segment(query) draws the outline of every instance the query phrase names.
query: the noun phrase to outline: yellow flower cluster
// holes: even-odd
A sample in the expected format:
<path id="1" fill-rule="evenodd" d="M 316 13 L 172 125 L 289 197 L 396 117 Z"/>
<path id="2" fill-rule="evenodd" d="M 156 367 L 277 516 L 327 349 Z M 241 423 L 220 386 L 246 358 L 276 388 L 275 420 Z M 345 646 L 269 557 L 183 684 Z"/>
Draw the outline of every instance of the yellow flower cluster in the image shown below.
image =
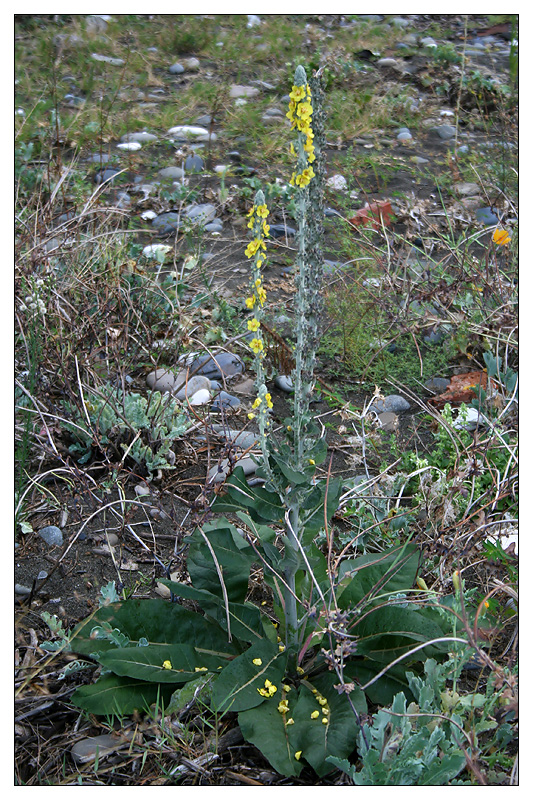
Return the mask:
<path id="1" fill-rule="evenodd" d="M 264 400 L 268 409 L 273 409 L 273 404 L 271 394 L 267 392 L 264 396 Z M 252 407 L 255 411 L 262 405 L 263 399 L 259 396 L 254 400 Z M 262 348 L 262 341 L 253 339 L 251 343 L 252 349 L 254 349 L 253 343 L 257 341 L 261 344 L 261 350 Z M 248 413 L 248 419 L 253 419 L 256 415 L 252 413 Z"/>
<path id="2" fill-rule="evenodd" d="M 311 719 L 317 719 L 322 713 L 321 724 L 328 725 L 330 710 L 328 704 L 327 699 L 320 695 L 316 689 L 313 689 L 313 694 L 315 694 L 315 698 L 321 708 L 316 710 L 311 713 Z"/>
<path id="3" fill-rule="evenodd" d="M 295 129 L 306 136 L 305 143 L 302 145 L 306 155 L 308 166 L 303 169 L 301 173 L 293 173 L 290 181 L 291 185 L 295 185 L 301 188 L 307 186 L 315 175 L 314 171 L 311 165 L 316 159 L 313 142 L 314 136 L 312 129 L 312 118 L 313 110 L 311 102 L 311 93 L 308 83 L 304 86 L 293 86 L 292 90 L 290 94 L 289 110 L 286 115 L 291 122 L 291 130 Z M 291 146 L 291 154 L 297 155 L 292 144 Z"/>
<path id="4" fill-rule="evenodd" d="M 270 680 L 266 679 L 263 687 L 257 689 L 259 694 L 264 697 L 272 697 L 277 691 L 277 687 L 272 684 Z"/>

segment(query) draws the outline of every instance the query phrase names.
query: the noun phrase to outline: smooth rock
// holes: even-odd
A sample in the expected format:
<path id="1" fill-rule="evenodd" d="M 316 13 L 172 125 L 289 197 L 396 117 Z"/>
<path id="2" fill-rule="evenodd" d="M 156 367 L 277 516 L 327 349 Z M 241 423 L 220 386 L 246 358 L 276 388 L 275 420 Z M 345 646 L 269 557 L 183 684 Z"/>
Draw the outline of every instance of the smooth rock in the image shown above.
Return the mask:
<path id="1" fill-rule="evenodd" d="M 185 386 L 185 381 L 186 373 L 181 373 L 177 377 L 174 384 L 174 393 L 178 400 L 183 400 L 187 397 L 192 398 L 199 390 L 210 390 L 211 387 L 209 379 L 204 376 L 199 375 L 195 375 L 189 378 Z"/>
<path id="2" fill-rule="evenodd" d="M 159 170 L 158 175 L 165 179 L 180 180 L 184 178 L 185 174 L 184 170 L 180 167 L 171 166 Z"/>
<path id="3" fill-rule="evenodd" d="M 259 93 L 259 89 L 251 86 L 246 86 L 233 84 L 230 88 L 230 98 L 249 98 L 257 96 Z"/>
<path id="4" fill-rule="evenodd" d="M 207 477 L 210 482 L 217 483 L 224 481 L 230 472 L 230 463 L 228 459 L 223 459 L 221 463 L 214 466 L 208 472 Z M 235 462 L 235 467 L 240 466 L 244 471 L 245 475 L 251 475 L 255 473 L 258 465 L 251 457 L 246 456 Z"/>
<path id="5" fill-rule="evenodd" d="M 378 415 L 378 418 L 381 424 L 382 429 L 387 432 L 393 432 L 397 431 L 398 427 L 398 417 L 395 413 L 391 412 L 383 412 Z"/>
<path id="6" fill-rule="evenodd" d="M 397 139 L 400 141 L 407 141 L 413 139 L 413 138 L 412 134 L 408 131 L 403 131 L 399 133 L 398 132 Z"/>
<path id="7" fill-rule="evenodd" d="M 484 225 L 495 225 L 499 223 L 499 218 L 490 207 L 481 208 L 476 211 L 476 219 Z"/>
<path id="8" fill-rule="evenodd" d="M 376 63 L 377 66 L 390 67 L 394 69 L 398 69 L 399 65 L 396 59 L 392 58 L 379 58 Z"/>
<path id="9" fill-rule="evenodd" d="M 131 744 L 128 739 L 108 734 L 87 738 L 75 743 L 71 749 L 71 756 L 76 765 L 82 765 L 95 760 L 98 754 L 99 760 L 115 752 L 126 745 Z"/>
<path id="10" fill-rule="evenodd" d="M 453 185 L 455 192 L 461 196 L 466 197 L 478 194 L 480 190 L 480 188 L 477 184 L 473 183 L 464 182 L 460 182 Z"/>
<path id="11" fill-rule="evenodd" d="M 239 407 L 241 405 L 241 401 L 236 397 L 222 390 L 215 399 L 211 407 L 214 412 L 226 409 Z"/>
<path id="12" fill-rule="evenodd" d="M 190 172 L 201 172 L 204 168 L 204 161 L 199 155 L 195 154 L 191 154 L 187 156 L 184 165 L 185 171 Z"/>
<path id="13" fill-rule="evenodd" d="M 99 154 L 94 154 L 86 158 L 87 163 L 93 163 L 102 164 L 107 163 L 110 159 L 110 155 L 106 153 Z"/>
<path id="14" fill-rule="evenodd" d="M 185 68 L 189 71 L 195 71 L 199 70 L 200 66 L 200 62 L 198 58 L 194 57 L 190 57 L 184 61 Z"/>
<path id="15" fill-rule="evenodd" d="M 254 380 L 250 378 L 237 384 L 232 387 L 234 392 L 247 395 L 252 393 L 254 390 Z"/>
<path id="16" fill-rule="evenodd" d="M 347 189 L 347 182 L 345 178 L 341 174 L 337 174 L 325 180 L 328 187 L 333 189 L 342 191 Z"/>
<path id="17" fill-rule="evenodd" d="M 209 131 L 204 127 L 184 125 L 171 127 L 168 131 L 169 135 L 178 137 L 182 140 L 187 141 L 188 139 L 205 140 L 205 137 L 209 138 Z"/>
<path id="18" fill-rule="evenodd" d="M 443 124 L 445 125 L 438 126 L 432 129 L 438 136 L 441 139 L 445 141 L 454 138 L 456 134 L 456 129 L 453 125 Z"/>
<path id="19" fill-rule="evenodd" d="M 174 74 L 181 74 L 185 72 L 185 68 L 179 63 L 174 63 L 169 69 L 169 73 Z"/>
<path id="20" fill-rule="evenodd" d="M 165 234 L 173 232 L 178 228 L 179 216 L 176 212 L 166 212 L 158 215 L 152 219 L 152 225 L 157 228 L 161 234 Z"/>
<path id="21" fill-rule="evenodd" d="M 121 138 L 121 142 L 128 143 L 132 142 L 137 143 L 143 144 L 152 142 L 157 140 L 159 138 L 155 135 L 144 131 L 141 132 L 137 132 L 124 134 Z"/>
<path id="22" fill-rule="evenodd" d="M 478 195 L 467 197 L 461 198 L 460 202 L 463 207 L 471 211 L 476 211 L 480 207 L 483 202 L 483 198 Z"/>
<path id="23" fill-rule="evenodd" d="M 61 546 L 63 543 L 63 535 L 61 530 L 56 526 L 47 526 L 38 532 L 40 537 L 45 541 L 47 545 L 51 546 Z"/>
<path id="24" fill-rule="evenodd" d="M 163 393 L 168 392 L 172 392 L 176 383 L 176 374 L 170 370 L 156 369 L 156 370 L 148 374 L 146 378 L 146 381 L 150 389 Z"/>
<path id="25" fill-rule="evenodd" d="M 420 165 L 424 164 L 429 163 L 429 159 L 417 156 L 413 156 L 411 159 L 415 164 Z"/>
<path id="26" fill-rule="evenodd" d="M 216 216 L 216 209 L 214 205 L 208 203 L 206 204 L 194 204 L 185 208 L 184 215 L 187 219 L 197 224 L 202 224 L 204 225 L 214 220 Z"/>
<path id="27" fill-rule="evenodd" d="M 421 45 L 425 47 L 428 47 L 433 48 L 437 47 L 437 43 L 435 41 L 432 37 L 425 37 L 420 40 Z"/>
<path id="28" fill-rule="evenodd" d="M 200 406 L 205 405 L 210 402 L 211 398 L 211 394 L 209 390 L 205 389 L 201 389 L 189 398 L 189 402 L 191 406 Z"/>
<path id="29" fill-rule="evenodd" d="M 288 237 L 292 237 L 296 235 L 296 230 L 293 228 L 284 224 L 270 224 L 270 236 L 274 238 L 281 238 L 286 236 Z"/>
<path id="30" fill-rule="evenodd" d="M 97 173 L 94 180 L 96 184 L 100 184 L 106 182 L 111 182 L 116 176 L 119 172 L 119 170 L 112 168 L 107 168 L 101 172 Z"/>
<path id="31" fill-rule="evenodd" d="M 108 63 L 114 66 L 121 66 L 125 63 L 123 59 L 111 57 L 95 53 L 92 53 L 91 56 L 94 60 L 102 62 Z"/>
<path id="32" fill-rule="evenodd" d="M 259 442 L 259 436 L 252 432 L 247 431 L 227 430 L 223 425 L 213 425 L 213 429 L 220 435 L 224 437 L 226 441 L 231 443 L 245 450 L 253 447 Z"/>
<path id="33" fill-rule="evenodd" d="M 28 596 L 30 595 L 32 590 L 31 587 L 27 587 L 23 585 L 16 583 L 14 587 L 15 594 L 21 596 Z"/>
<path id="34" fill-rule="evenodd" d="M 400 413 L 409 410 L 410 406 L 409 402 L 399 395 L 389 395 L 384 398 L 384 400 L 375 400 L 369 410 L 375 411 L 379 414 L 385 412 L 389 412 Z"/>
<path id="35" fill-rule="evenodd" d="M 220 379 L 224 376 L 227 377 L 242 373 L 244 369 L 244 365 L 241 359 L 237 355 L 229 353 L 223 352 L 212 357 L 208 355 L 201 356 L 194 360 L 190 365 L 190 372 L 196 371 L 197 374 L 204 375 L 211 379 L 216 380 Z"/>
<path id="36" fill-rule="evenodd" d="M 424 387 L 430 392 L 437 394 L 441 394 L 447 391 L 448 387 L 450 383 L 449 379 L 437 377 L 428 379 L 424 384 Z"/>
<path id="37" fill-rule="evenodd" d="M 108 533 L 106 538 L 106 542 L 111 546 L 116 546 L 119 542 L 119 538 L 117 534 L 113 533 Z"/>
<path id="38" fill-rule="evenodd" d="M 85 18 L 85 30 L 89 33 L 102 33 L 106 31 L 108 24 L 106 20 L 100 16 L 96 15 L 90 15 Z"/>
<path id="39" fill-rule="evenodd" d="M 134 487 L 135 494 L 139 497 L 146 496 L 150 496 L 151 492 L 150 488 L 144 484 L 139 484 Z M 108 535 L 108 542 L 109 540 L 109 533 Z"/>
<path id="40" fill-rule="evenodd" d="M 125 143 L 120 143 L 116 145 L 118 149 L 126 151 L 132 151 L 132 152 L 140 150 L 143 146 L 137 142 L 127 142 Z"/>
<path id="41" fill-rule="evenodd" d="M 294 388 L 291 376 L 281 375 L 277 375 L 274 381 L 275 386 L 283 391 L 288 393 L 292 392 Z"/>

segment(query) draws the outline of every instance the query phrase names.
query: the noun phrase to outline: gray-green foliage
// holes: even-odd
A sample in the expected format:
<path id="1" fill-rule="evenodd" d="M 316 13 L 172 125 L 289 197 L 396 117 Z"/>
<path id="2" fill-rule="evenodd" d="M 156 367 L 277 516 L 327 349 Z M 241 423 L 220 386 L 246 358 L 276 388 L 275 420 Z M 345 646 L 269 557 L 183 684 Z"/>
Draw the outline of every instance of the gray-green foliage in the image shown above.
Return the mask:
<path id="1" fill-rule="evenodd" d="M 462 771 L 465 765 L 465 756 L 460 744 L 466 741 L 463 733 L 461 716 L 454 712 L 445 720 L 442 715 L 453 708 L 446 701 L 447 695 L 444 688 L 450 665 L 438 665 L 434 659 L 428 659 L 425 663 L 425 676 L 419 677 L 407 672 L 410 688 L 416 701 L 408 706 L 403 692 L 396 694 L 391 705 L 373 715 L 371 724 L 365 723 L 358 734 L 358 751 L 362 766 L 358 769 L 347 761 L 332 757 L 328 760 L 344 771 L 356 785 L 445 785 Z M 419 716 L 422 711 L 427 712 L 428 716 Z"/>
<path id="2" fill-rule="evenodd" d="M 69 450 L 78 457 L 79 463 L 86 463 L 91 457 L 95 446 L 107 453 L 113 450 L 124 458 L 126 454 L 151 473 L 159 469 L 167 469 L 171 467 L 170 449 L 174 441 L 184 435 L 191 425 L 187 416 L 178 409 L 175 400 L 156 391 L 148 398 L 132 392 L 123 392 L 107 385 L 100 391 L 87 393 L 85 407 L 89 420 L 77 410 L 73 413 L 75 425 L 64 423 L 74 440 Z"/>

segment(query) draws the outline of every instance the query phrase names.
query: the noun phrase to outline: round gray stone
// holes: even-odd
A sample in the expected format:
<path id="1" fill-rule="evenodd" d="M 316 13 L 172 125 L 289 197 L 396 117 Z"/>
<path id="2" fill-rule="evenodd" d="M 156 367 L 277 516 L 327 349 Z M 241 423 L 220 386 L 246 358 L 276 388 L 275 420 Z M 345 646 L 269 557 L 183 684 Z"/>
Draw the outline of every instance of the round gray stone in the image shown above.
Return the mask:
<path id="1" fill-rule="evenodd" d="M 274 381 L 275 386 L 283 391 L 288 393 L 292 392 L 294 388 L 291 376 L 281 375 L 277 375 Z"/>
<path id="2" fill-rule="evenodd" d="M 496 215 L 490 207 L 481 208 L 476 211 L 476 219 L 484 225 L 494 225 L 498 224 L 499 220 L 498 216 Z"/>
<path id="3" fill-rule="evenodd" d="M 184 216 L 191 221 L 195 223 L 204 225 L 214 220 L 216 216 L 216 209 L 214 205 L 208 203 L 206 204 L 195 204 L 187 207 L 184 211 Z"/>
<path id="4" fill-rule="evenodd" d="M 432 129 L 438 136 L 441 139 L 445 141 L 454 138 L 456 134 L 456 129 L 453 125 L 443 124 L 445 125 L 438 126 Z"/>
<path id="5" fill-rule="evenodd" d="M 186 159 L 184 165 L 185 171 L 190 172 L 201 172 L 204 168 L 204 161 L 199 155 L 195 154 L 190 154 Z"/>
<path id="6" fill-rule="evenodd" d="M 50 546 L 61 546 L 63 543 L 63 535 L 60 529 L 56 526 L 47 526 L 39 531 L 39 536 Z"/>
<path id="7" fill-rule="evenodd" d="M 163 169 L 159 170 L 158 175 L 165 179 L 180 180 L 184 178 L 185 174 L 184 170 L 180 167 L 171 166 Z"/>
<path id="8" fill-rule="evenodd" d="M 169 73 L 174 74 L 181 74 L 185 72 L 185 68 L 179 63 L 174 63 L 169 69 Z"/>
<path id="9" fill-rule="evenodd" d="M 152 142 L 157 140 L 157 136 L 144 131 L 138 132 L 124 134 L 121 138 L 121 142 L 125 143 L 129 143 L 133 142 L 143 144 Z"/>
<path id="10" fill-rule="evenodd" d="M 164 393 L 167 392 L 172 392 L 176 383 L 177 376 L 173 371 L 161 369 L 157 369 L 147 375 L 146 380 L 147 384 L 152 390 Z"/>
<path id="11" fill-rule="evenodd" d="M 449 379 L 437 377 L 427 380 L 424 384 L 425 388 L 429 391 L 436 394 L 441 394 L 447 390 L 450 383 Z"/>
<path id="12" fill-rule="evenodd" d="M 200 375 L 204 375 L 213 380 L 221 379 L 223 375 L 226 377 L 242 373 L 244 369 L 244 365 L 241 359 L 237 355 L 229 353 L 220 353 L 212 357 L 208 355 L 201 356 L 193 361 L 190 367 L 190 371 Z"/>
<path id="13" fill-rule="evenodd" d="M 216 398 L 213 403 L 211 407 L 211 411 L 219 411 L 225 409 L 233 408 L 237 408 L 241 405 L 241 401 L 236 397 L 222 390 Z"/>
<path id="14" fill-rule="evenodd" d="M 410 409 L 410 405 L 408 401 L 399 395 L 389 395 L 384 398 L 384 400 L 376 400 L 372 405 L 369 410 L 375 411 L 379 414 L 385 412 L 401 413 Z"/>
<path id="15" fill-rule="evenodd" d="M 467 197 L 479 194 L 480 189 L 478 185 L 474 183 L 465 182 L 461 182 L 453 185 L 455 192 L 461 196 Z"/>
<path id="16" fill-rule="evenodd" d="M 205 376 L 197 375 L 192 376 L 187 382 L 186 387 L 184 384 L 176 394 L 175 390 L 185 382 L 185 374 L 181 372 L 175 380 L 174 391 L 176 398 L 183 401 L 187 397 L 192 397 L 197 392 L 203 389 L 209 390 L 211 388 L 209 379 Z"/>

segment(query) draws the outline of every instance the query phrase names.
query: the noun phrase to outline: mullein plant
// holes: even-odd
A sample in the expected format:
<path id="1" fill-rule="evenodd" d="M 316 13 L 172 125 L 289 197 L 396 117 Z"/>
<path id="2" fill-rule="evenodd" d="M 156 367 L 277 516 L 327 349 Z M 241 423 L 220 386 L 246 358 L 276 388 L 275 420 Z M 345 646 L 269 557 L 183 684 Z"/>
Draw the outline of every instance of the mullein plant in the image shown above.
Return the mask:
<path id="1" fill-rule="evenodd" d="M 216 518 L 197 527 L 189 539 L 187 566 L 190 582 L 183 583 L 162 579 L 175 597 L 193 600 L 203 609 L 203 615 L 159 599 L 107 604 L 79 626 L 71 642 L 72 651 L 95 658 L 105 670 L 95 684 L 79 688 L 72 699 L 75 704 L 94 714 L 128 713 L 156 702 L 180 703 L 181 685 L 209 693 L 211 710 L 219 714 L 235 712 L 244 738 L 257 746 L 279 773 L 298 777 L 306 761 L 320 777 L 334 768 L 328 757 L 348 758 L 356 744 L 361 714 L 367 711 L 364 688 L 371 687 L 373 702 L 391 702 L 390 689 L 403 684 L 388 674 L 383 689 L 372 690 L 380 675 L 409 655 L 414 641 L 442 642 L 442 630 L 428 608 L 405 603 L 405 594 L 415 583 L 420 555 L 415 545 L 401 543 L 388 550 L 332 564 L 332 535 L 327 526 L 339 504 L 341 481 L 317 479 L 315 468 L 327 458 L 327 446 L 310 414 L 316 348 L 318 344 L 322 258 L 320 253 L 324 140 L 319 77 L 308 85 L 304 69 L 298 66 L 290 97 L 289 118 L 296 137 L 292 149 L 296 162 L 291 181 L 296 188 L 298 215 L 296 331 L 293 414 L 274 433 L 271 421 L 272 399 L 266 385 L 265 348 L 261 327 L 266 298 L 262 275 L 269 233 L 268 208 L 260 191 L 248 216 L 251 239 L 245 250 L 251 262 L 251 292 L 245 303 L 252 313 L 246 323 L 255 360 L 257 396 L 249 415 L 258 422 L 263 457 L 256 474 L 266 480 L 263 487 L 249 487 L 242 469 L 237 466 L 210 507 Z M 259 562 L 262 566 L 265 585 L 272 591 L 272 608 L 258 607 L 247 599 L 251 567 Z M 329 557 L 323 554 L 314 540 L 326 525 Z M 218 512 L 235 514 L 247 529 L 245 533 Z M 415 647 L 415 661 L 423 658 L 422 644 Z M 397 592 L 403 597 L 401 605 L 395 602 Z"/>

